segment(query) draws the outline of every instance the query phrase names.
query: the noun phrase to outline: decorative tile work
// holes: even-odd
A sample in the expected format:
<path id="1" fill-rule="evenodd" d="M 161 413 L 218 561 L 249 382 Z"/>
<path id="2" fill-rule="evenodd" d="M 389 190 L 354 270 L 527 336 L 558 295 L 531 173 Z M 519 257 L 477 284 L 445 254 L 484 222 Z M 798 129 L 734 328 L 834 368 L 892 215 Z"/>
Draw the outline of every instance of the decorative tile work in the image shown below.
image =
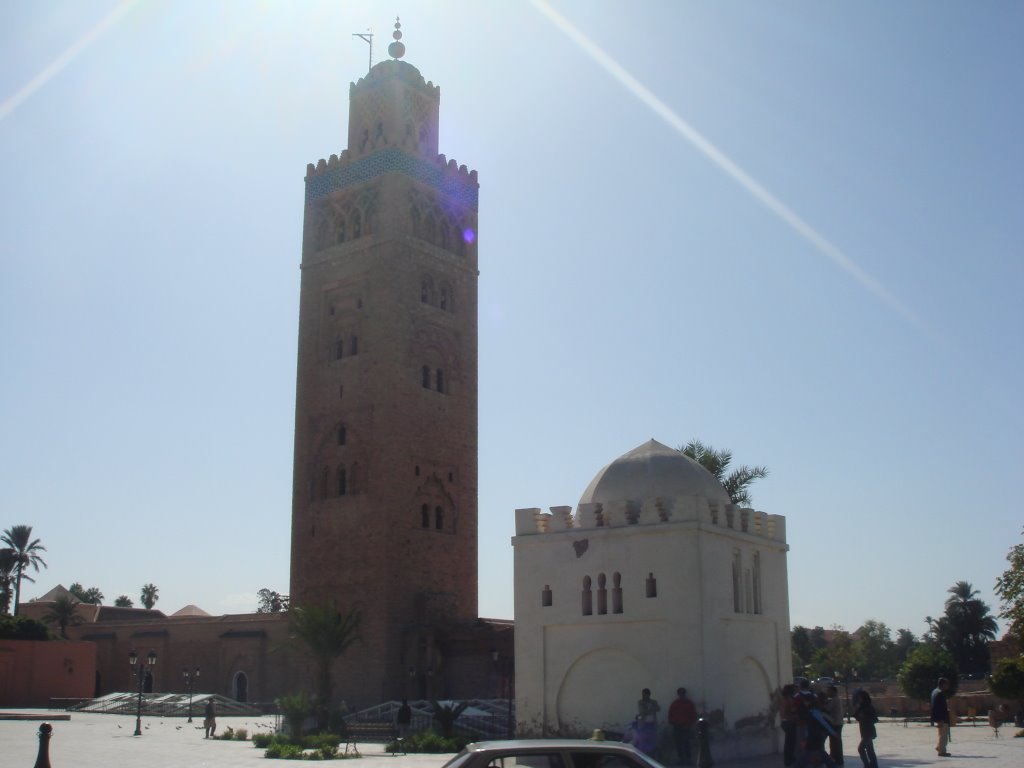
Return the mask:
<path id="1" fill-rule="evenodd" d="M 336 191 L 361 183 L 390 172 L 402 172 L 442 193 L 447 200 L 454 201 L 474 211 L 478 208 L 478 188 L 466 178 L 455 175 L 446 167 L 410 155 L 398 149 L 383 150 L 344 166 L 326 169 L 308 177 L 306 181 L 306 202 L 324 197 Z"/>

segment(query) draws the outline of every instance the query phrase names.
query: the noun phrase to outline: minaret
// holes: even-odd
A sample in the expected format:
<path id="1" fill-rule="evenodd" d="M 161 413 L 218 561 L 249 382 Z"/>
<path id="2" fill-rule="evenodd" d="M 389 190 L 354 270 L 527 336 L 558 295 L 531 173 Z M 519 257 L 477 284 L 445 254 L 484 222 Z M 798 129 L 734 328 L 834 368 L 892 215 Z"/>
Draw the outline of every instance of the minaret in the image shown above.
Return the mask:
<path id="1" fill-rule="evenodd" d="M 307 167 L 300 296 L 291 553 L 291 599 L 294 606 L 332 600 L 341 610 L 356 604 L 363 614 L 362 639 L 342 660 L 341 693 L 351 705 L 404 696 L 438 695 L 443 663 L 435 632 L 443 624 L 477 617 L 477 174 L 437 153 L 440 90 L 402 59 L 405 49 L 397 22 L 387 59 L 350 87 L 348 149 Z"/>

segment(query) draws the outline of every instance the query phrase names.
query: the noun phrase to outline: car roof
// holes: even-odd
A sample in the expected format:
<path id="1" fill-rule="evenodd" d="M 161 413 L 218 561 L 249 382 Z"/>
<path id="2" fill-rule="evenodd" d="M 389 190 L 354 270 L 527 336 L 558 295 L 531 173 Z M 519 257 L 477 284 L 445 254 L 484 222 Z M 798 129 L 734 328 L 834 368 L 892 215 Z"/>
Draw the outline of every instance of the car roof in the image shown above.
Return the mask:
<path id="1" fill-rule="evenodd" d="M 526 749 L 581 749 L 620 750 L 630 752 L 638 751 L 632 746 L 618 741 L 597 741 L 590 739 L 515 739 L 511 740 L 483 741 L 467 744 L 465 749 L 471 752 L 487 750 Z"/>

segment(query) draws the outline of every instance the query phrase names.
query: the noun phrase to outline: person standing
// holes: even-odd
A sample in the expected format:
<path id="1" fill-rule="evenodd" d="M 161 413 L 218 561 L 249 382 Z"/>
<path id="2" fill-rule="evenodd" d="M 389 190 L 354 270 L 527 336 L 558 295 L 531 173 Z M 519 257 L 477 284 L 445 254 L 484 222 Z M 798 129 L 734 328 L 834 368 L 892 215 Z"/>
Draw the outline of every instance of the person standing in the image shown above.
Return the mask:
<path id="1" fill-rule="evenodd" d="M 796 687 L 792 684 L 787 684 L 782 687 L 778 705 L 780 716 L 780 725 L 784 733 L 784 741 L 783 756 L 784 768 L 789 768 L 794 765 L 796 757 L 796 738 L 798 714 L 797 709 L 797 704 L 794 698 L 796 694 Z"/>
<path id="2" fill-rule="evenodd" d="M 204 711 L 204 724 L 205 734 L 204 738 L 210 738 L 214 736 L 216 729 L 216 716 L 214 703 L 212 698 L 207 700 Z"/>
<path id="3" fill-rule="evenodd" d="M 668 721 L 672 728 L 676 748 L 680 764 L 686 766 L 691 764 L 691 749 L 692 731 L 698 720 L 695 704 L 687 697 L 687 689 L 680 686 L 677 690 L 677 697 L 672 703 L 668 711 Z"/>
<path id="4" fill-rule="evenodd" d="M 402 703 L 397 711 L 396 718 L 396 722 L 398 737 L 403 738 L 408 738 L 412 717 L 411 707 L 408 705 L 407 699 L 403 698 Z"/>
<path id="5" fill-rule="evenodd" d="M 931 719 L 938 726 L 938 737 L 936 749 L 939 756 L 951 756 L 948 750 L 950 720 L 947 693 L 949 686 L 949 680 L 943 677 L 938 680 L 936 688 L 931 693 Z"/>
<path id="6" fill-rule="evenodd" d="M 827 689 L 827 702 L 825 708 L 825 716 L 835 733 L 829 735 L 829 753 L 836 765 L 842 766 L 844 762 L 842 739 L 843 717 L 842 701 L 838 694 L 837 686 L 829 685 Z"/>
<path id="7" fill-rule="evenodd" d="M 853 695 L 854 718 L 858 721 L 860 736 L 860 741 L 858 745 L 858 752 L 865 768 L 878 768 L 878 762 L 873 745 L 873 741 L 876 735 L 875 723 L 879 720 L 868 693 L 861 689 L 856 689 Z"/>
<path id="8" fill-rule="evenodd" d="M 638 749 L 653 757 L 657 746 L 657 725 L 660 706 L 657 701 L 652 698 L 650 689 L 644 687 L 641 699 L 637 701 L 638 715 Z"/>

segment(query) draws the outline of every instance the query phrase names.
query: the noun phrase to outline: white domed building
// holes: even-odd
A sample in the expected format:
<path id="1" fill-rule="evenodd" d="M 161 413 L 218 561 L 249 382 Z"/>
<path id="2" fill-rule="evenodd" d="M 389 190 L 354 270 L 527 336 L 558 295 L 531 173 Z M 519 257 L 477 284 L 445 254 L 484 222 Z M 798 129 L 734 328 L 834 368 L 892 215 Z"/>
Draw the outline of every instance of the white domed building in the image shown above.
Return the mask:
<path id="1" fill-rule="evenodd" d="M 649 688 L 661 705 L 660 722 L 681 685 L 716 729 L 715 759 L 774 752 L 777 735 L 771 712 L 772 692 L 792 678 L 787 575 L 785 517 L 736 507 L 715 477 L 681 452 L 652 440 L 617 458 L 595 475 L 576 507 L 556 506 L 546 513 L 536 508 L 516 510 L 516 535 L 513 539 L 515 571 L 516 720 L 518 732 L 533 735 L 627 729 L 643 688 Z"/>

